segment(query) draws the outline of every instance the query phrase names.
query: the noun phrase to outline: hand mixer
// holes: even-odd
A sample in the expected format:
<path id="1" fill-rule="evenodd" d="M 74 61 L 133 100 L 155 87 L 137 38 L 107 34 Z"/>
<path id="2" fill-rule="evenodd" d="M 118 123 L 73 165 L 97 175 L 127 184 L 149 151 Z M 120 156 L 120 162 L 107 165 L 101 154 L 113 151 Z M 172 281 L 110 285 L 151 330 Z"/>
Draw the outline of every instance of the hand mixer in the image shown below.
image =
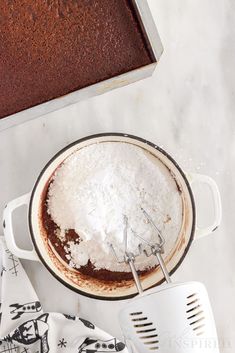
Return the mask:
<path id="1" fill-rule="evenodd" d="M 142 210 L 148 221 L 157 233 L 159 240 L 155 243 L 151 243 L 132 231 L 145 245 L 145 249 L 143 249 L 143 244 L 139 243 L 138 253 L 134 254 L 128 251 L 128 218 L 124 216 L 125 223 L 124 234 L 124 257 L 120 260 L 112 244 L 110 244 L 111 249 L 119 263 L 124 263 L 129 264 L 139 295 L 127 303 L 119 313 L 119 321 L 129 352 L 134 353 L 200 353 L 219 353 L 218 340 L 214 319 L 207 291 L 204 285 L 198 282 L 176 283 L 172 283 L 162 256 L 164 252 L 164 239 L 160 231 L 148 213 L 143 208 Z M 150 289 L 144 292 L 136 269 L 135 262 L 136 257 L 143 252 L 147 257 L 152 256 L 156 256 L 167 283 L 158 288 Z"/>

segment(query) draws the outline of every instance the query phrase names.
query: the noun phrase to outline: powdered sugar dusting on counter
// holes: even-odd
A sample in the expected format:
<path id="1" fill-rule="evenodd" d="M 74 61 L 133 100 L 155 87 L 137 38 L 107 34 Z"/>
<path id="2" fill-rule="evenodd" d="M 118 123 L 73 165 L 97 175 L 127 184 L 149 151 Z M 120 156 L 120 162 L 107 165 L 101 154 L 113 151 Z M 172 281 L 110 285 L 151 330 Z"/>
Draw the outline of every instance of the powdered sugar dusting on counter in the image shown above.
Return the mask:
<path id="1" fill-rule="evenodd" d="M 62 241 L 68 229 L 73 229 L 79 236 L 79 244 L 72 241 L 65 244 L 65 250 L 71 266 L 77 268 L 86 265 L 89 259 L 96 269 L 107 269 L 113 271 L 129 271 L 128 265 L 117 264 L 110 251 L 108 244 L 112 243 L 115 248 L 121 255 L 123 247 L 124 214 L 128 217 L 129 230 L 128 249 L 134 253 L 138 252 L 139 239 L 134 236 L 134 232 L 149 240 L 155 241 L 158 237 L 146 219 L 141 209 L 141 206 L 150 214 L 157 226 L 161 229 L 166 241 L 166 252 L 172 248 L 180 232 L 182 221 L 182 199 L 176 183 L 169 170 L 155 157 L 140 147 L 128 143 L 118 142 L 104 142 L 85 147 L 77 151 L 67 158 L 55 172 L 49 188 L 47 204 L 48 212 L 53 220 L 59 226 L 58 236 Z M 144 270 L 155 265 L 156 261 L 154 257 L 147 258 L 143 255 L 137 258 L 137 270 Z"/>

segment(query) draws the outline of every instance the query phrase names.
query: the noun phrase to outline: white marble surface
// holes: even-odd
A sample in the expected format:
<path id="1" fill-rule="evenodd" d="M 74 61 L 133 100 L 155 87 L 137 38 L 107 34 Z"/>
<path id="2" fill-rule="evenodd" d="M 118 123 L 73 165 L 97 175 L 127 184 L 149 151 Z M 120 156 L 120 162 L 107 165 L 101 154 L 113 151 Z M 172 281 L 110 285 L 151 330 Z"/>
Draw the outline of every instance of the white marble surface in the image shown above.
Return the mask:
<path id="1" fill-rule="evenodd" d="M 0 210 L 10 200 L 30 190 L 39 172 L 50 157 L 61 148 L 80 137 L 99 132 L 117 131 L 135 134 L 161 145 L 173 156 L 186 171 L 199 172 L 212 176 L 217 182 L 221 190 L 223 205 L 223 222 L 218 231 L 213 235 L 196 242 L 192 247 L 185 261 L 174 276 L 175 280 L 185 281 L 194 279 L 204 282 L 208 289 L 214 310 L 219 336 L 225 343 L 220 352 L 232 353 L 235 349 L 234 333 L 235 329 L 235 278 L 234 273 L 235 263 L 234 206 L 235 196 L 234 176 L 235 164 L 235 102 L 234 98 L 235 76 L 234 66 L 235 54 L 235 0 L 148 0 L 165 48 L 165 52 L 153 77 L 133 85 L 78 104 L 6 131 L 0 133 Z M 78 313 L 93 321 L 102 328 L 120 336 L 117 321 L 117 312 L 122 303 L 114 302 L 101 302 L 85 298 L 70 291 L 57 282 L 40 264 L 24 261 L 23 263 L 37 291 L 45 310 Z M 17 221 L 17 234 L 23 243 L 28 243 L 26 227 L 26 214 L 25 210 Z M 200 214 L 204 220 L 208 209 L 200 204 Z"/>

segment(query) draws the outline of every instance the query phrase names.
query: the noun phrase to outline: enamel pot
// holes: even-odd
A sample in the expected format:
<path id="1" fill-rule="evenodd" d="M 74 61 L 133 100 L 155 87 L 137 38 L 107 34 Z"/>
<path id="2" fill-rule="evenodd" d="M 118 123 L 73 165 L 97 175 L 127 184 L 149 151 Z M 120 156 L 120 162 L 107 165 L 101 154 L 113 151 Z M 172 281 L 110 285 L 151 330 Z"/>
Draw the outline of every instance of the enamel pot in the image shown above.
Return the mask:
<path id="1" fill-rule="evenodd" d="M 7 244 L 10 251 L 19 258 L 31 260 L 41 261 L 46 268 L 50 271 L 52 275 L 65 285 L 74 291 L 97 299 L 116 300 L 129 298 L 137 294 L 133 280 L 121 280 L 117 282 L 104 282 L 82 274 L 69 267 L 52 251 L 46 235 L 43 230 L 41 217 L 43 196 L 53 173 L 67 157 L 78 150 L 95 143 L 114 142 L 122 142 L 132 144 L 140 147 L 151 154 L 153 158 L 156 158 L 167 167 L 176 184 L 181 196 L 183 208 L 182 223 L 181 231 L 176 236 L 170 249 L 165 253 L 164 257 L 168 270 L 171 274 L 175 272 L 182 262 L 186 255 L 193 241 L 214 232 L 220 223 L 221 219 L 221 204 L 220 195 L 216 184 L 210 177 L 202 175 L 188 173 L 184 173 L 173 158 L 157 145 L 135 136 L 113 133 L 108 133 L 86 137 L 79 140 L 66 147 L 56 154 L 47 164 L 43 169 L 37 179 L 32 191 L 8 203 L 4 211 L 4 231 Z M 191 187 L 194 183 L 199 183 L 206 184 L 210 189 L 213 196 L 214 219 L 211 224 L 204 228 L 197 228 L 196 208 L 193 193 Z M 30 251 L 18 248 L 15 238 L 18 236 L 13 231 L 13 220 L 12 215 L 15 210 L 23 205 L 27 205 L 28 209 L 28 222 L 31 239 L 34 249 Z M 143 289 L 146 289 L 159 284 L 163 282 L 163 275 L 158 267 L 141 277 Z"/>

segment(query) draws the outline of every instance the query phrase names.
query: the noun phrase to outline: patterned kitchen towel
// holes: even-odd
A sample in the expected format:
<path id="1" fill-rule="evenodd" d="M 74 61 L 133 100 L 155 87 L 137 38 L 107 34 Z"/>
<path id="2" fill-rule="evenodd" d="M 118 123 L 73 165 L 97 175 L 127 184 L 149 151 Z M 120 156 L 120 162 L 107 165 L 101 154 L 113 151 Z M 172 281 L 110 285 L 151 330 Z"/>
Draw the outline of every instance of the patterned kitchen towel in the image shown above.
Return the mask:
<path id="1" fill-rule="evenodd" d="M 39 300 L 20 262 L 7 248 L 3 237 L 0 237 L 0 300 L 1 304 L 0 315 L 0 353 L 54 353 L 58 352 L 65 353 L 83 353 L 116 352 L 128 353 L 124 344 L 98 328 L 90 322 L 81 318 L 69 315 L 54 313 L 44 313 Z"/>

